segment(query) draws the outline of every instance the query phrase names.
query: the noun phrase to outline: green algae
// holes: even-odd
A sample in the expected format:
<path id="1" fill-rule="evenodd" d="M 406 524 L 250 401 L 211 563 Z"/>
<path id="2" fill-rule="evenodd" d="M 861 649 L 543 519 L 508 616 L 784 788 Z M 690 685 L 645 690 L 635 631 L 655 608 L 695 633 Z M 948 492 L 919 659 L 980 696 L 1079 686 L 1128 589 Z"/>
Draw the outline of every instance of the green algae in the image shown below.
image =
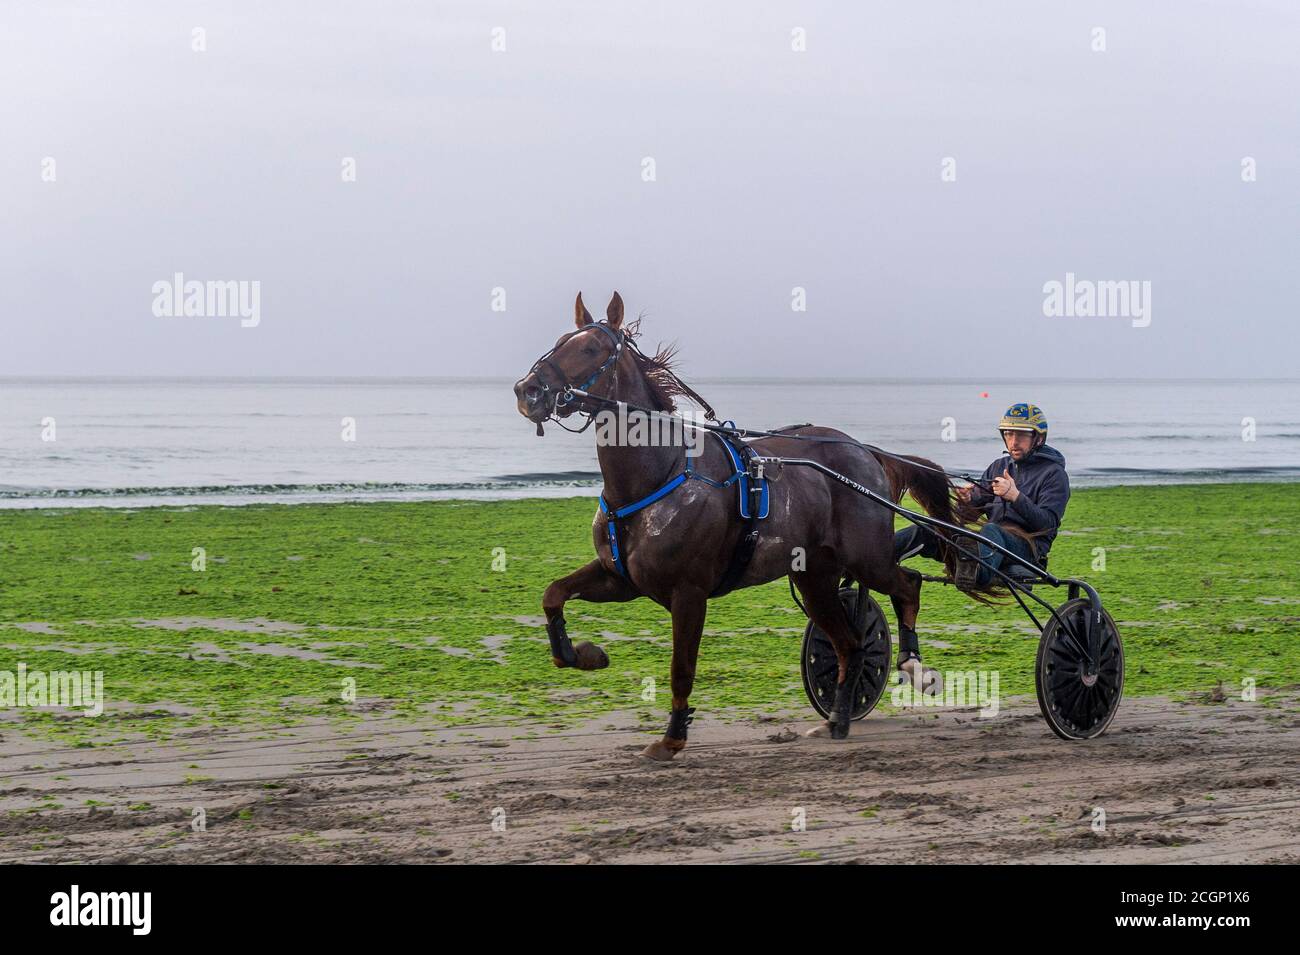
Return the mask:
<path id="1" fill-rule="evenodd" d="M 108 746 L 132 737 L 168 739 L 196 727 L 267 728 L 323 715 L 347 723 L 377 708 L 447 724 L 544 720 L 564 727 L 613 710 L 631 711 L 650 725 L 662 722 L 669 698 L 670 628 L 667 612 L 648 600 L 611 604 L 570 603 L 566 611 L 571 635 L 606 647 L 611 667 L 593 674 L 553 668 L 542 626 L 540 600 L 546 584 L 591 560 L 592 499 L 470 501 L 185 508 L 0 511 L 0 670 L 102 670 L 108 709 L 95 719 L 54 711 L 21 711 L 25 725 L 84 746 Z M 1127 694 L 1239 693 L 1247 678 L 1264 687 L 1300 683 L 1299 495 L 1295 485 L 1259 484 L 1091 489 L 1076 492 L 1051 559 L 1053 573 L 1087 578 L 1100 592 L 1125 637 Z M 799 674 L 799 636 L 805 623 L 783 580 L 711 602 L 692 703 L 709 712 L 740 715 L 806 708 Z M 1002 697 L 1032 694 L 1036 638 L 1017 606 L 981 607 L 950 588 L 926 586 L 919 626 L 928 665 L 944 670 L 998 670 Z M 642 699 L 647 677 L 655 682 L 655 702 Z M 205 569 L 194 570 L 195 548 L 204 549 Z"/>

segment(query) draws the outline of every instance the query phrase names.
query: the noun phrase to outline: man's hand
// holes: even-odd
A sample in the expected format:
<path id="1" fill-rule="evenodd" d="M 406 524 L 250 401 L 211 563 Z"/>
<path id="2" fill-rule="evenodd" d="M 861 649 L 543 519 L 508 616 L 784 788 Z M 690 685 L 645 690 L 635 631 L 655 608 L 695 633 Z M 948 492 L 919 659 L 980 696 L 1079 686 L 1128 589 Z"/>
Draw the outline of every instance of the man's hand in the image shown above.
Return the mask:
<path id="1" fill-rule="evenodd" d="M 994 494 L 1002 498 L 1009 503 L 1016 501 L 1020 495 L 1014 480 L 1010 475 L 1008 469 L 1004 469 L 1003 474 L 994 478 L 992 485 Z"/>

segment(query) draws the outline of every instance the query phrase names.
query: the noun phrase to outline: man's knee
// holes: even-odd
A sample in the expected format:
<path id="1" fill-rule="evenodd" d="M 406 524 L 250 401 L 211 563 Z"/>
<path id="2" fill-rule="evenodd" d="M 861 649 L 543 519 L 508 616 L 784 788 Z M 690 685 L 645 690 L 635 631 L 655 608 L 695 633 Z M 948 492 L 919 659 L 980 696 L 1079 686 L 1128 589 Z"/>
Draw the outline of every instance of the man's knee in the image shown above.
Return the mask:
<path id="1" fill-rule="evenodd" d="M 980 528 L 979 535 L 1001 546 L 1007 546 L 1007 536 L 1005 531 L 998 525 L 994 523 L 986 523 Z"/>
<path id="2" fill-rule="evenodd" d="M 988 540 L 1025 559 L 1032 561 L 1037 561 L 1036 549 L 1033 543 L 1022 536 L 1008 531 L 997 524 L 986 524 L 979 533 Z M 1003 560 L 1005 556 L 999 552 L 994 552 L 999 562 Z"/>
<path id="3" fill-rule="evenodd" d="M 1003 563 L 1004 555 L 994 548 L 981 544 L 979 552 L 980 567 L 977 576 L 977 586 L 985 586 L 993 580 L 995 570 L 999 569 Z M 991 543 L 1006 548 L 1008 544 L 1007 534 L 997 524 L 987 523 L 979 530 L 979 535 Z"/>

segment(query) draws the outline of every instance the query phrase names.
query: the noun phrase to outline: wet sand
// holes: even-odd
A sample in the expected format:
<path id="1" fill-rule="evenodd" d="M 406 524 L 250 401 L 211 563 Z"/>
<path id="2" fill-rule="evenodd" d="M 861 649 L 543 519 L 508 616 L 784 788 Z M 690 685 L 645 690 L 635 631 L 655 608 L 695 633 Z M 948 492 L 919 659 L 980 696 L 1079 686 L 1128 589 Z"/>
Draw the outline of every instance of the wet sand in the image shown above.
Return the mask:
<path id="1" fill-rule="evenodd" d="M 69 749 L 28 738 L 11 721 L 0 726 L 0 862 L 255 862 L 626 863 L 631 862 L 1058 863 L 1300 862 L 1300 693 L 1291 688 L 1260 696 L 1260 702 L 1187 703 L 1151 698 L 1125 701 L 1104 738 L 1067 744 L 1050 734 L 1031 699 L 1006 704 L 993 719 L 977 719 L 975 711 L 921 710 L 871 715 L 843 742 L 803 738 L 815 722 L 807 711 L 728 723 L 699 714 L 686 752 L 670 765 L 642 761 L 636 753 L 662 730 L 620 713 L 568 731 L 518 725 L 435 728 L 375 711 L 346 726 L 323 722 L 276 730 L 195 730 L 167 741 Z M 205 811 L 206 831 L 192 830 L 195 808 Z M 1106 811 L 1105 832 L 1093 831 L 1096 807 Z"/>

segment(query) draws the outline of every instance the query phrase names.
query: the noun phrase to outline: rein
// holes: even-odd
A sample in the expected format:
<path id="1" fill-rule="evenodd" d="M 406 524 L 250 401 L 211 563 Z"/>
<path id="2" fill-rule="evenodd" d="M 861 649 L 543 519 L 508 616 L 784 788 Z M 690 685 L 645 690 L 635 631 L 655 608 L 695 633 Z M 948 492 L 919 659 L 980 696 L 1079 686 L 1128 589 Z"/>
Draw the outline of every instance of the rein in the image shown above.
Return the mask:
<path id="1" fill-rule="evenodd" d="M 674 415 L 601 396 L 592 395 L 580 389 L 572 389 L 569 401 L 587 399 L 613 406 L 623 405 L 629 410 L 655 417 L 661 417 L 680 421 L 684 427 L 730 435 L 742 439 L 771 437 L 820 443 L 833 443 L 848 444 L 919 469 L 958 479 L 990 492 L 993 488 L 981 480 L 965 474 L 928 466 L 870 444 L 864 443 L 851 438 L 789 434 L 788 430 L 774 431 L 740 428 L 730 421 L 712 424 L 696 422 Z M 710 407 L 708 416 L 717 422 Z"/>

